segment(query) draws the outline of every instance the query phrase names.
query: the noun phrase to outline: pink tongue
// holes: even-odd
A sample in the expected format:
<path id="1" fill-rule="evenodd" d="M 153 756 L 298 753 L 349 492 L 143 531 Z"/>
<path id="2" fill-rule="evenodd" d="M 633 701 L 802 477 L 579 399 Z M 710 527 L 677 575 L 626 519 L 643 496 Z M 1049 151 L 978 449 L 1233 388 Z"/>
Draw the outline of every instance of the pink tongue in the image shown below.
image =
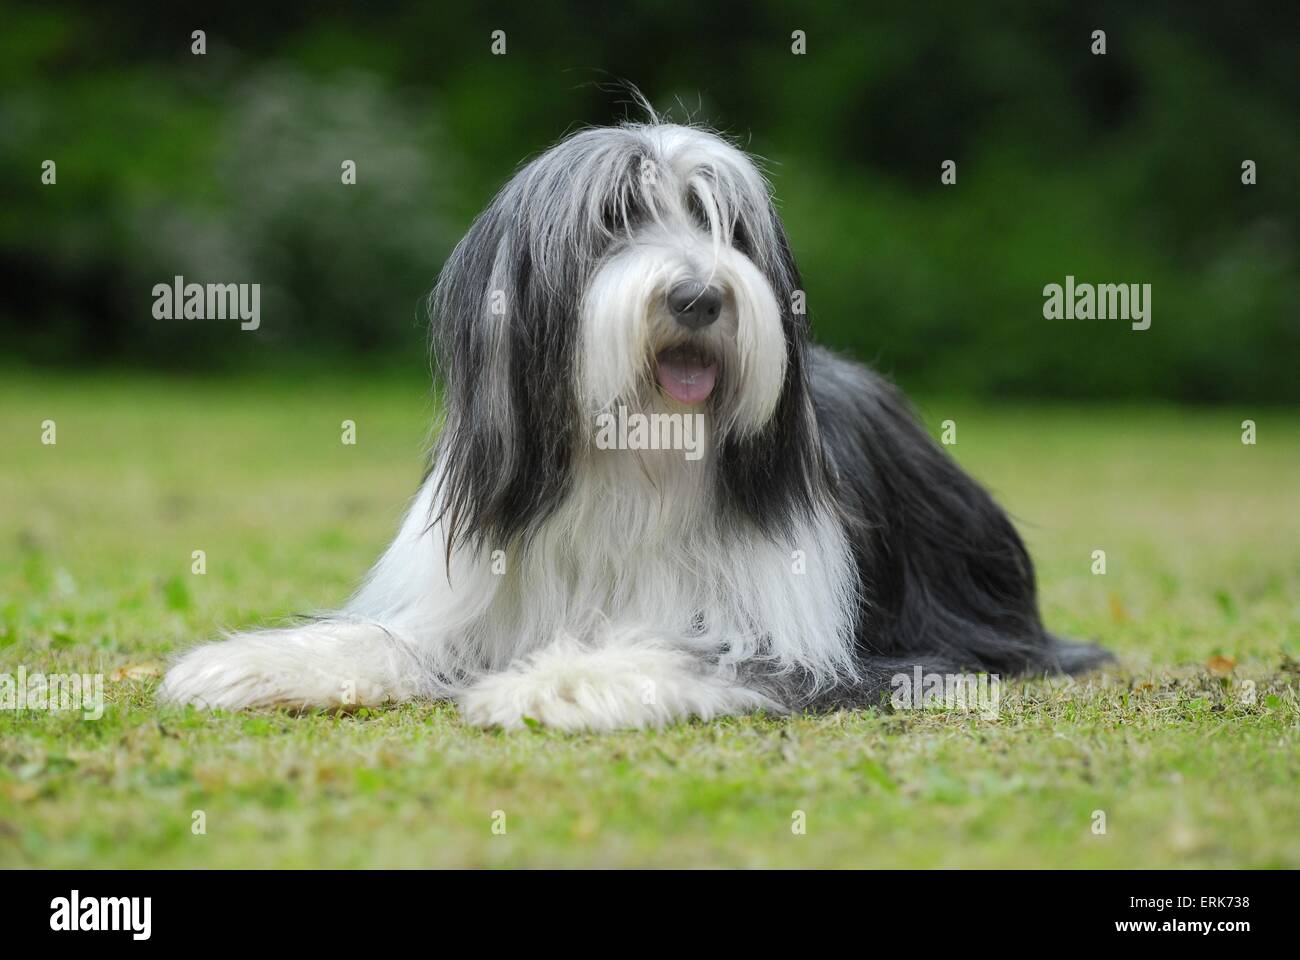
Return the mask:
<path id="1" fill-rule="evenodd" d="M 712 391 L 716 381 L 717 365 L 713 362 L 706 362 L 699 356 L 683 349 L 678 348 L 661 352 L 657 357 L 657 380 L 664 391 L 683 404 L 696 404 L 706 399 Z"/>

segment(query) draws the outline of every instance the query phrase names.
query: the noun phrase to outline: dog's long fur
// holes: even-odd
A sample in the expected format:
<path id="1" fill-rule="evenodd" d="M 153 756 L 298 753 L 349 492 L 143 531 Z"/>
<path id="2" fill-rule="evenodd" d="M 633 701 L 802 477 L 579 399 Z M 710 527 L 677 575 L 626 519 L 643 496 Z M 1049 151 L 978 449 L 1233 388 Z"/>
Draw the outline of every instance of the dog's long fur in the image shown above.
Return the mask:
<path id="1" fill-rule="evenodd" d="M 476 221 L 444 267 L 431 300 L 433 347 L 444 382 L 445 421 L 424 481 L 393 543 L 343 611 L 280 630 L 245 633 L 191 651 L 168 671 L 162 698 L 214 707 L 370 705 L 419 697 L 456 698 L 470 723 L 514 727 L 528 718 L 568 730 L 655 726 L 692 716 L 875 704 L 897 672 L 978 669 L 1000 674 L 1086 670 L 1107 658 L 1099 648 L 1060 642 L 1039 621 L 1031 559 L 1004 512 L 922 430 L 896 389 L 868 369 L 811 345 L 797 268 L 763 175 L 746 155 L 710 131 L 655 122 L 581 131 L 523 167 Z M 694 413 L 657 388 L 653 371 L 657 351 L 684 344 L 718 360 L 718 383 L 705 403 L 707 454 L 695 462 L 674 451 L 607 450 L 593 443 L 595 417 L 623 406 L 640 412 Z M 701 331 L 684 331 L 665 306 L 666 292 L 685 279 L 726 291 L 719 321 Z"/>

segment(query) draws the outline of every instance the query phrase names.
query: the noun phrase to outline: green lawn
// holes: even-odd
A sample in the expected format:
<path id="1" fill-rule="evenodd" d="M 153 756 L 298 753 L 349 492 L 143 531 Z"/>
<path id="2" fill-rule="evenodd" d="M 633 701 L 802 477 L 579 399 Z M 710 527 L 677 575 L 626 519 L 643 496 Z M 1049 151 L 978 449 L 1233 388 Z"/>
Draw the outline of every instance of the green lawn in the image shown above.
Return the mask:
<path id="1" fill-rule="evenodd" d="M 0 672 L 104 672 L 109 705 L 97 722 L 67 712 L 0 711 L 0 866 L 538 866 L 542 865 L 1300 867 L 1300 758 L 1297 754 L 1300 594 L 1300 421 L 1295 410 L 1040 407 L 927 402 L 928 422 L 957 421 L 956 454 L 1015 514 L 1038 562 L 1045 618 L 1060 632 L 1101 640 L 1121 656 L 1122 668 L 1089 683 L 1007 682 L 996 720 L 963 714 L 859 713 L 782 720 L 741 719 L 605 737 L 467 730 L 449 705 L 414 705 L 359 715 L 223 715 L 154 707 L 155 667 L 176 650 L 218 631 L 338 603 L 384 545 L 419 477 L 430 406 L 423 386 L 405 381 L 179 382 L 15 375 L 0 384 Z M 1240 443 L 1240 421 L 1258 421 L 1258 445 Z M 357 421 L 357 445 L 340 444 L 340 421 Z M 206 551 L 207 574 L 191 574 L 192 551 Z M 1107 551 L 1107 575 L 1090 572 L 1096 549 Z M 40 443 L 45 419 L 56 421 L 57 444 Z M 805 812 L 806 833 L 791 832 L 794 811 Z M 1106 834 L 1092 833 L 1096 810 L 1106 812 Z M 205 813 L 206 834 L 191 832 L 195 810 Z"/>

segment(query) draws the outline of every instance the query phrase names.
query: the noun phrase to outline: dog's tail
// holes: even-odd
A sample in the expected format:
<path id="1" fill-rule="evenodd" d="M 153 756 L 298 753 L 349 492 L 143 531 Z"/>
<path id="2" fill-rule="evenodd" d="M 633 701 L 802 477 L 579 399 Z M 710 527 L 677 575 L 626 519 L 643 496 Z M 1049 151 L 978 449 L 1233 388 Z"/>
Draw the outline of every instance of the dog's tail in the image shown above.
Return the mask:
<path id="1" fill-rule="evenodd" d="M 771 684 L 771 696 L 795 709 L 808 709 L 816 711 L 886 706 L 894 692 L 917 676 L 966 674 L 975 669 L 996 674 L 1000 671 L 975 668 L 939 654 L 929 656 L 923 654 L 910 657 L 867 656 L 858 662 L 859 679 L 815 694 L 788 682 Z M 1099 645 L 1064 640 L 1048 634 L 1050 645 L 1045 654 L 1019 669 L 1001 675 L 1004 680 L 1012 676 L 1080 675 L 1115 663 L 1115 656 Z M 752 678 L 757 686 L 764 685 L 756 678 Z"/>

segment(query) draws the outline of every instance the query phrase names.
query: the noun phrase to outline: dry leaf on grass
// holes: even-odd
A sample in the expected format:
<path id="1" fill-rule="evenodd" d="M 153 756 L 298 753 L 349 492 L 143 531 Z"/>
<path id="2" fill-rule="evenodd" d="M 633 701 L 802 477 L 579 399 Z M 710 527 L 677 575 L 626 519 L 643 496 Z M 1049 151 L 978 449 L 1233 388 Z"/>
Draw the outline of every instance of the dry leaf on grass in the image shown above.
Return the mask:
<path id="1" fill-rule="evenodd" d="M 1128 620 L 1129 616 L 1127 609 L 1121 599 L 1115 594 L 1109 595 L 1109 606 L 1112 619 L 1116 622 L 1124 622 Z"/>
<path id="2" fill-rule="evenodd" d="M 1221 676 L 1228 674 L 1236 667 L 1236 661 L 1230 658 L 1219 655 L 1210 658 L 1205 665 L 1209 672 L 1216 675 Z"/>
<path id="3" fill-rule="evenodd" d="M 125 665 L 114 670 L 110 676 L 110 680 L 115 682 L 161 676 L 163 671 L 161 666 L 155 662 L 145 662 L 137 664 Z"/>

